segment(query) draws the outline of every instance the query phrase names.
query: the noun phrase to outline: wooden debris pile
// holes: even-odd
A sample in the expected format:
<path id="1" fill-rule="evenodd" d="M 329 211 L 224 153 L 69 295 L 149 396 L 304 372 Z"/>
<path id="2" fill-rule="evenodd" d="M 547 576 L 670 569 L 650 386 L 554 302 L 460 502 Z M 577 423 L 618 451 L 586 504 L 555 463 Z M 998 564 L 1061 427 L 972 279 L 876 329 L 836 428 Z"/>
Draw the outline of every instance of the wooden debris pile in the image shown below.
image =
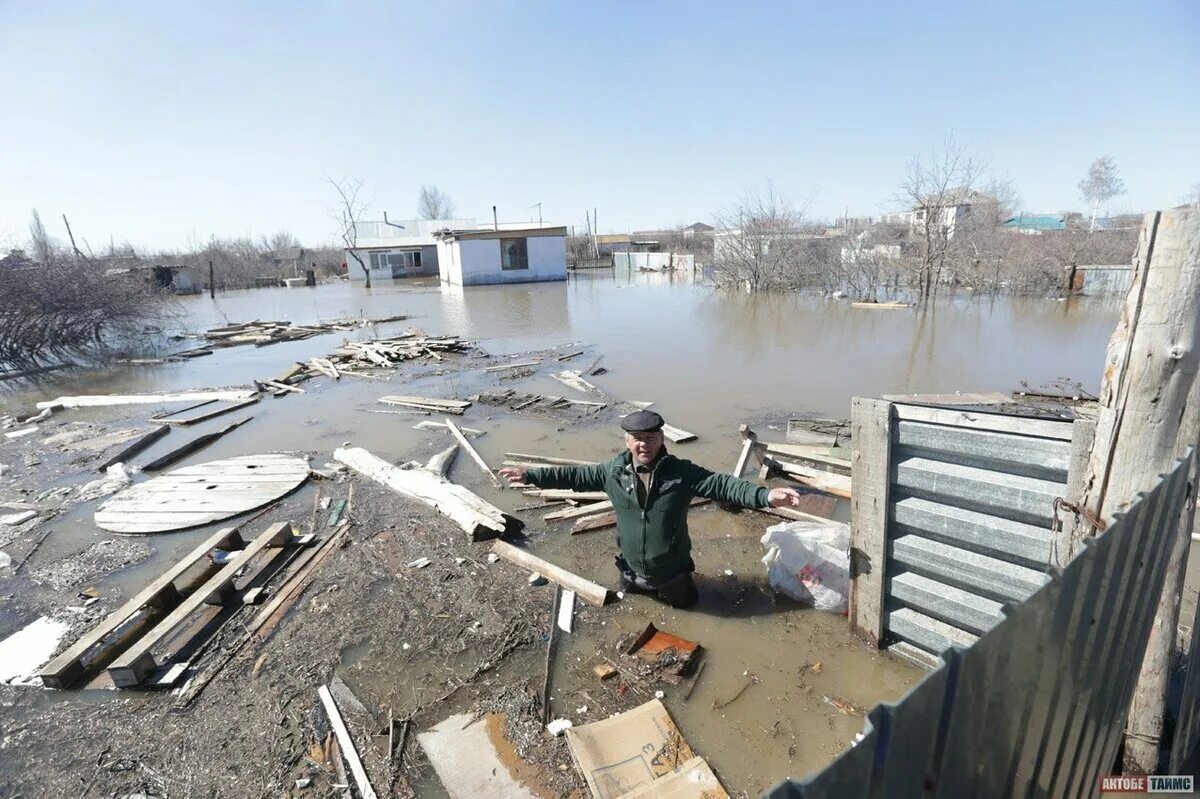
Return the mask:
<path id="1" fill-rule="evenodd" d="M 256 381 L 259 390 L 280 397 L 290 393 L 305 393 L 296 385 L 314 377 L 322 376 L 337 380 L 347 376 L 363 379 L 380 379 L 406 361 L 423 359 L 441 362 L 445 354 L 460 354 L 470 350 L 471 345 L 455 336 L 430 337 L 420 330 L 413 329 L 394 337 L 361 342 L 344 341 L 342 346 L 326 357 L 315 357 L 304 363 L 297 362 L 272 379 Z"/>
<path id="2" fill-rule="evenodd" d="M 544 412 L 564 412 L 573 413 L 577 416 L 588 416 L 608 406 L 602 402 L 568 399 L 561 397 L 527 393 L 511 390 L 483 392 L 470 398 L 474 401 L 485 404 L 505 407 L 513 411 Z"/>

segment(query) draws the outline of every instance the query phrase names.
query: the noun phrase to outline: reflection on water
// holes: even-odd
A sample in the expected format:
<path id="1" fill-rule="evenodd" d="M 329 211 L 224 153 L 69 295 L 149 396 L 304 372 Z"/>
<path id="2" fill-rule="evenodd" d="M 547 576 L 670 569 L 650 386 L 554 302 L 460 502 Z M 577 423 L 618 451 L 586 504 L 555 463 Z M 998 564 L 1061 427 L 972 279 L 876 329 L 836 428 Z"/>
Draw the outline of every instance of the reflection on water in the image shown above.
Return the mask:
<path id="1" fill-rule="evenodd" d="M 887 393 L 1013 390 L 1023 379 L 1035 384 L 1068 376 L 1095 390 L 1101 372 L 1104 352 L 1120 303 L 1085 300 L 1062 302 L 1033 298 L 940 299 L 923 310 L 857 310 L 845 302 L 810 295 L 718 293 L 693 281 L 689 273 L 648 273 L 595 270 L 576 274 L 569 282 L 463 288 L 438 286 L 436 281 L 399 281 L 368 290 L 357 284 L 339 283 L 312 288 L 268 289 L 181 298 L 180 326 L 193 331 L 232 321 L 272 319 L 303 323 L 355 316 L 411 315 L 410 323 L 344 334 L 353 337 L 385 335 L 412 323 L 432 333 L 456 334 L 479 341 L 488 352 L 504 354 L 576 342 L 592 345 L 610 370 L 602 382 L 615 396 L 655 401 L 689 428 L 722 427 L 775 410 L 846 416 L 851 396 Z M 339 339 L 329 335 L 265 348 L 239 347 L 185 363 L 53 374 L 23 395 L 7 397 L 13 403 L 60 393 L 133 392 L 235 384 L 270 375 L 288 363 L 328 352 Z"/>

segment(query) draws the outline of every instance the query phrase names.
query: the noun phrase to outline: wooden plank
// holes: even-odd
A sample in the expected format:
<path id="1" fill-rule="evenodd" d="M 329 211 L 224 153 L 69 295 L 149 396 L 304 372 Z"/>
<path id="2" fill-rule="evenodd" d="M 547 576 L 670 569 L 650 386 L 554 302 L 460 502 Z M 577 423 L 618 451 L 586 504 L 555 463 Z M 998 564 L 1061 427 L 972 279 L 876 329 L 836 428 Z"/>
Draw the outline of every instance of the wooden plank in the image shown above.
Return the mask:
<path id="1" fill-rule="evenodd" d="M 94 628 L 83 635 L 70 647 L 43 667 L 39 675 L 44 685 L 51 688 L 67 688 L 84 673 L 83 658 L 91 649 L 113 633 L 141 609 L 148 605 L 170 606 L 177 602 L 179 595 L 174 585 L 175 581 L 213 550 L 218 549 L 228 550 L 244 545 L 236 527 L 228 527 L 216 532 L 103 620 Z"/>
<path id="2" fill-rule="evenodd" d="M 412 403 L 425 406 L 438 407 L 451 407 L 466 408 L 471 406 L 472 402 L 450 399 L 427 398 L 417 396 L 389 395 L 384 397 L 379 398 L 379 402 L 392 403 Z"/>
<path id="3" fill-rule="evenodd" d="M 580 492 L 567 489 L 536 489 L 523 492 L 528 496 L 540 497 L 547 500 L 575 500 L 583 502 L 594 502 L 608 500 L 608 494 L 603 491 Z"/>
<path id="4" fill-rule="evenodd" d="M 1072 439 L 1071 420 L 1051 420 L 971 410 L 967 411 L 903 404 L 895 404 L 893 413 L 897 419 L 909 420 L 1042 437 L 1068 441 Z"/>
<path id="5" fill-rule="evenodd" d="M 214 432 L 201 435 L 187 442 L 176 449 L 167 453 L 143 467 L 143 471 L 155 471 L 166 467 L 203 448 L 255 417 L 251 416 L 232 423 Z"/>
<path id="6" fill-rule="evenodd" d="M 773 469 L 783 472 L 791 479 L 807 487 L 846 499 L 852 499 L 851 478 L 846 476 L 826 472 L 801 465 L 778 460 L 769 456 L 764 459 L 764 464 L 769 469 Z"/>
<path id="7" fill-rule="evenodd" d="M 493 545 L 493 552 L 512 563 L 540 574 L 566 589 L 574 591 L 583 600 L 595 606 L 603 606 L 608 600 L 609 591 L 604 587 L 585 579 L 506 542 L 498 540 Z"/>
<path id="8" fill-rule="evenodd" d="M 181 425 L 185 426 L 200 423 L 216 417 L 248 406 L 258 402 L 260 398 L 256 396 L 249 399 L 223 406 L 207 412 L 188 417 L 181 418 L 165 417 L 151 420 L 156 424 L 175 425 Z M 289 387 L 284 387 L 290 390 L 296 390 Z"/>
<path id="9" fill-rule="evenodd" d="M 343 755 L 355 780 L 361 799 L 378 799 L 377 795 L 370 783 L 352 738 L 341 716 L 328 686 L 320 686 L 318 692 Z"/>
<path id="10" fill-rule="evenodd" d="M 519 522 L 465 488 L 423 469 L 401 469 L 361 448 L 349 447 L 336 450 L 333 458 L 369 478 L 435 508 L 452 519 L 475 540 L 492 538 L 503 533 L 509 525 Z"/>
<path id="11" fill-rule="evenodd" d="M 582 460 L 557 457 L 544 456 L 521 453 L 510 452 L 506 452 L 504 457 L 516 460 L 530 462 L 552 465 L 595 465 L 597 461 Z"/>
<path id="12" fill-rule="evenodd" d="M 458 415 L 463 415 L 464 408 L 449 406 L 423 404 L 415 402 L 403 401 L 385 397 L 378 401 L 387 404 L 413 408 L 440 413 L 448 413 Z"/>
<path id="13" fill-rule="evenodd" d="M 130 687 L 141 683 L 159 667 L 153 652 L 154 648 L 194 612 L 229 589 L 235 576 L 255 555 L 269 547 L 280 548 L 291 544 L 294 534 L 290 521 L 272 525 L 232 558 L 214 575 L 176 607 L 149 632 L 107 668 L 108 673 L 117 687 Z"/>
<path id="14" fill-rule="evenodd" d="M 739 432 L 744 439 L 743 446 L 738 459 L 732 472 L 734 477 L 741 478 L 749 462 L 750 457 L 757 447 L 757 435 L 746 423 L 739 426 Z"/>
<path id="15" fill-rule="evenodd" d="M 570 531 L 572 535 L 615 526 L 617 523 L 615 511 L 610 511 L 605 513 L 579 518 L 572 527 Z"/>
<path id="16" fill-rule="evenodd" d="M 829 446 L 765 443 L 765 450 L 767 454 L 774 456 L 776 460 L 788 460 L 798 462 L 811 467 L 847 476 L 851 474 L 852 465 L 850 459 L 837 457 L 829 454 Z"/>
<path id="17" fill-rule="evenodd" d="M 338 548 L 347 535 L 351 523 L 344 520 L 320 545 L 303 551 L 295 563 L 291 574 L 247 626 L 247 631 L 263 642 L 267 638 L 309 584 L 316 569 L 330 554 Z"/>
<path id="18" fill-rule="evenodd" d="M 698 439 L 697 435 L 682 429 L 664 423 L 662 430 L 663 434 L 674 443 L 685 443 Z"/>
<path id="19" fill-rule="evenodd" d="M 897 302 L 852 302 L 851 305 L 853 309 L 871 309 L 894 310 L 906 309 L 910 307 L 909 303 Z"/>
<path id="20" fill-rule="evenodd" d="M 533 367 L 539 365 L 540 361 L 536 360 L 528 360 L 488 367 L 484 369 L 485 372 L 492 373 L 521 368 Z"/>
<path id="21" fill-rule="evenodd" d="M 180 402 L 195 402 L 213 400 L 235 401 L 247 399 L 255 394 L 254 388 L 228 390 L 185 392 L 169 394 L 117 395 L 91 395 L 65 396 L 37 403 L 36 407 L 40 409 L 49 407 L 60 406 L 68 408 L 105 406 L 135 404 L 154 404 Z"/>
<path id="22" fill-rule="evenodd" d="M 1080 418 L 1073 423 L 1073 437 L 1068 465 L 1065 498 L 1080 507 L 1087 507 L 1084 492 L 1090 458 L 1096 433 L 1096 420 Z M 1082 523 L 1069 512 L 1064 509 L 1060 514 L 1061 525 L 1052 542 L 1050 565 L 1065 567 L 1082 549 L 1083 543 L 1093 532 L 1089 524 Z M 1068 516 L 1063 520 L 1062 515 Z"/>
<path id="23" fill-rule="evenodd" d="M 215 399 L 209 399 L 175 410 L 162 411 L 151 416 L 149 421 L 156 421 L 162 418 L 197 409 L 198 408 L 209 406 L 219 401 Z"/>
<path id="24" fill-rule="evenodd" d="M 154 428 L 136 439 L 123 449 L 98 467 L 98 471 L 103 472 L 116 463 L 127 462 L 127 459 L 141 452 L 169 433 L 171 428 L 166 426 Z"/>
<path id="25" fill-rule="evenodd" d="M 461 430 L 447 417 L 444 422 L 446 427 L 457 440 L 459 444 L 476 463 L 495 486 L 499 488 L 503 488 L 501 481 L 471 444 Z"/>
<path id="26" fill-rule="evenodd" d="M 997 405 L 1012 404 L 1014 400 L 1010 394 L 998 392 L 954 392 L 956 393 L 898 394 L 889 394 L 881 395 L 881 399 L 895 403 L 933 405 Z"/>
<path id="27" fill-rule="evenodd" d="M 569 520 L 613 509 L 613 504 L 610 500 L 573 508 L 569 508 L 557 511 L 547 514 L 543 517 L 544 521 L 552 522 Z"/>
<path id="28" fill-rule="evenodd" d="M 850 535 L 851 543 L 851 588 L 849 602 L 849 617 L 852 630 L 875 646 L 880 646 L 883 629 L 884 592 L 886 583 L 887 535 L 890 494 L 890 456 L 892 437 L 892 404 L 885 401 L 855 397 L 852 401 L 853 482 Z"/>

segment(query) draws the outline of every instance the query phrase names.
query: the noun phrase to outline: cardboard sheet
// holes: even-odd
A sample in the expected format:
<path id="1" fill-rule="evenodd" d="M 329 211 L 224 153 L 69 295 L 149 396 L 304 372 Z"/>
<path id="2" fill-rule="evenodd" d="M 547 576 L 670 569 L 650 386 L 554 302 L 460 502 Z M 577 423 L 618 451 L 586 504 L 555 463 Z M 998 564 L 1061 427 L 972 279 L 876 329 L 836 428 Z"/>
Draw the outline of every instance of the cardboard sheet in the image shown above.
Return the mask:
<path id="1" fill-rule="evenodd" d="M 730 799 L 728 795 L 704 759 L 699 757 L 694 757 L 683 766 L 678 772 L 662 777 L 622 795 L 619 799 Z"/>
<path id="2" fill-rule="evenodd" d="M 470 714 L 459 714 L 450 717 L 416 737 L 450 797 L 456 799 L 547 799 L 554 794 L 545 787 L 540 770 L 517 757 L 513 747 L 504 736 L 506 721 L 504 715 L 490 714 L 475 720 Z"/>
<path id="3" fill-rule="evenodd" d="M 705 793 L 704 781 L 690 782 L 686 776 L 680 779 L 681 774 L 695 774 L 698 767 L 692 761 L 697 759 L 660 700 L 652 700 L 637 708 L 601 721 L 567 730 L 566 734 L 572 755 L 586 781 L 594 799 L 618 799 L 653 782 L 655 790 L 634 795 L 647 797 L 665 795 L 681 799 L 706 799 L 725 795 Z M 657 793 L 659 779 L 676 778 L 663 786 L 676 792 L 666 794 Z M 711 772 L 704 764 L 703 771 Z"/>

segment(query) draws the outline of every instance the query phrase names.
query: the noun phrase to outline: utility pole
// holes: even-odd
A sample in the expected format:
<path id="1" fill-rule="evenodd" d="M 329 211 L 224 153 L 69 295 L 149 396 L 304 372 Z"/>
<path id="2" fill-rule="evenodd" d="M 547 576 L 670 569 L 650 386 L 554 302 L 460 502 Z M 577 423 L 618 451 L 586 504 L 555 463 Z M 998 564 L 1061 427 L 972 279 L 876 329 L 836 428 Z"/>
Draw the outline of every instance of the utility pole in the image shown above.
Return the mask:
<path id="1" fill-rule="evenodd" d="M 68 233 L 72 248 L 77 258 L 83 260 L 87 260 L 86 258 L 77 246 L 70 226 L 65 213 L 62 216 L 62 217 Z"/>
<path id="2" fill-rule="evenodd" d="M 600 257 L 598 245 L 598 221 L 596 208 L 593 208 L 592 233 L 593 231 L 593 250 L 595 259 L 599 260 Z"/>
<path id="3" fill-rule="evenodd" d="M 537 207 L 538 211 L 538 226 L 540 229 L 543 225 L 542 212 L 542 202 L 538 202 L 528 207 L 531 208 Z"/>
<path id="4" fill-rule="evenodd" d="M 215 299 L 215 289 L 214 268 L 213 261 L 209 260 L 208 264 L 209 270 L 210 299 Z"/>
<path id="5" fill-rule="evenodd" d="M 1200 205 L 1148 213 L 1145 217 L 1133 265 L 1132 281 L 1118 326 L 1109 342 L 1092 449 L 1082 481 L 1080 505 L 1106 521 L 1129 506 L 1140 492 L 1148 490 L 1189 448 L 1200 445 L 1200 253 Z M 1163 588 L 1126 721 L 1125 771 L 1135 773 L 1154 773 L 1157 768 L 1167 692 L 1195 506 L 1193 492 L 1172 543 Z M 1095 533 L 1084 519 L 1075 519 L 1068 546 L 1072 553 L 1080 551 L 1083 539 Z M 1191 486 L 1197 485 L 1194 460 Z"/>
<path id="6" fill-rule="evenodd" d="M 498 231 L 498 221 L 497 208 L 494 204 L 492 208 L 493 210 L 494 226 L 494 230 Z"/>

